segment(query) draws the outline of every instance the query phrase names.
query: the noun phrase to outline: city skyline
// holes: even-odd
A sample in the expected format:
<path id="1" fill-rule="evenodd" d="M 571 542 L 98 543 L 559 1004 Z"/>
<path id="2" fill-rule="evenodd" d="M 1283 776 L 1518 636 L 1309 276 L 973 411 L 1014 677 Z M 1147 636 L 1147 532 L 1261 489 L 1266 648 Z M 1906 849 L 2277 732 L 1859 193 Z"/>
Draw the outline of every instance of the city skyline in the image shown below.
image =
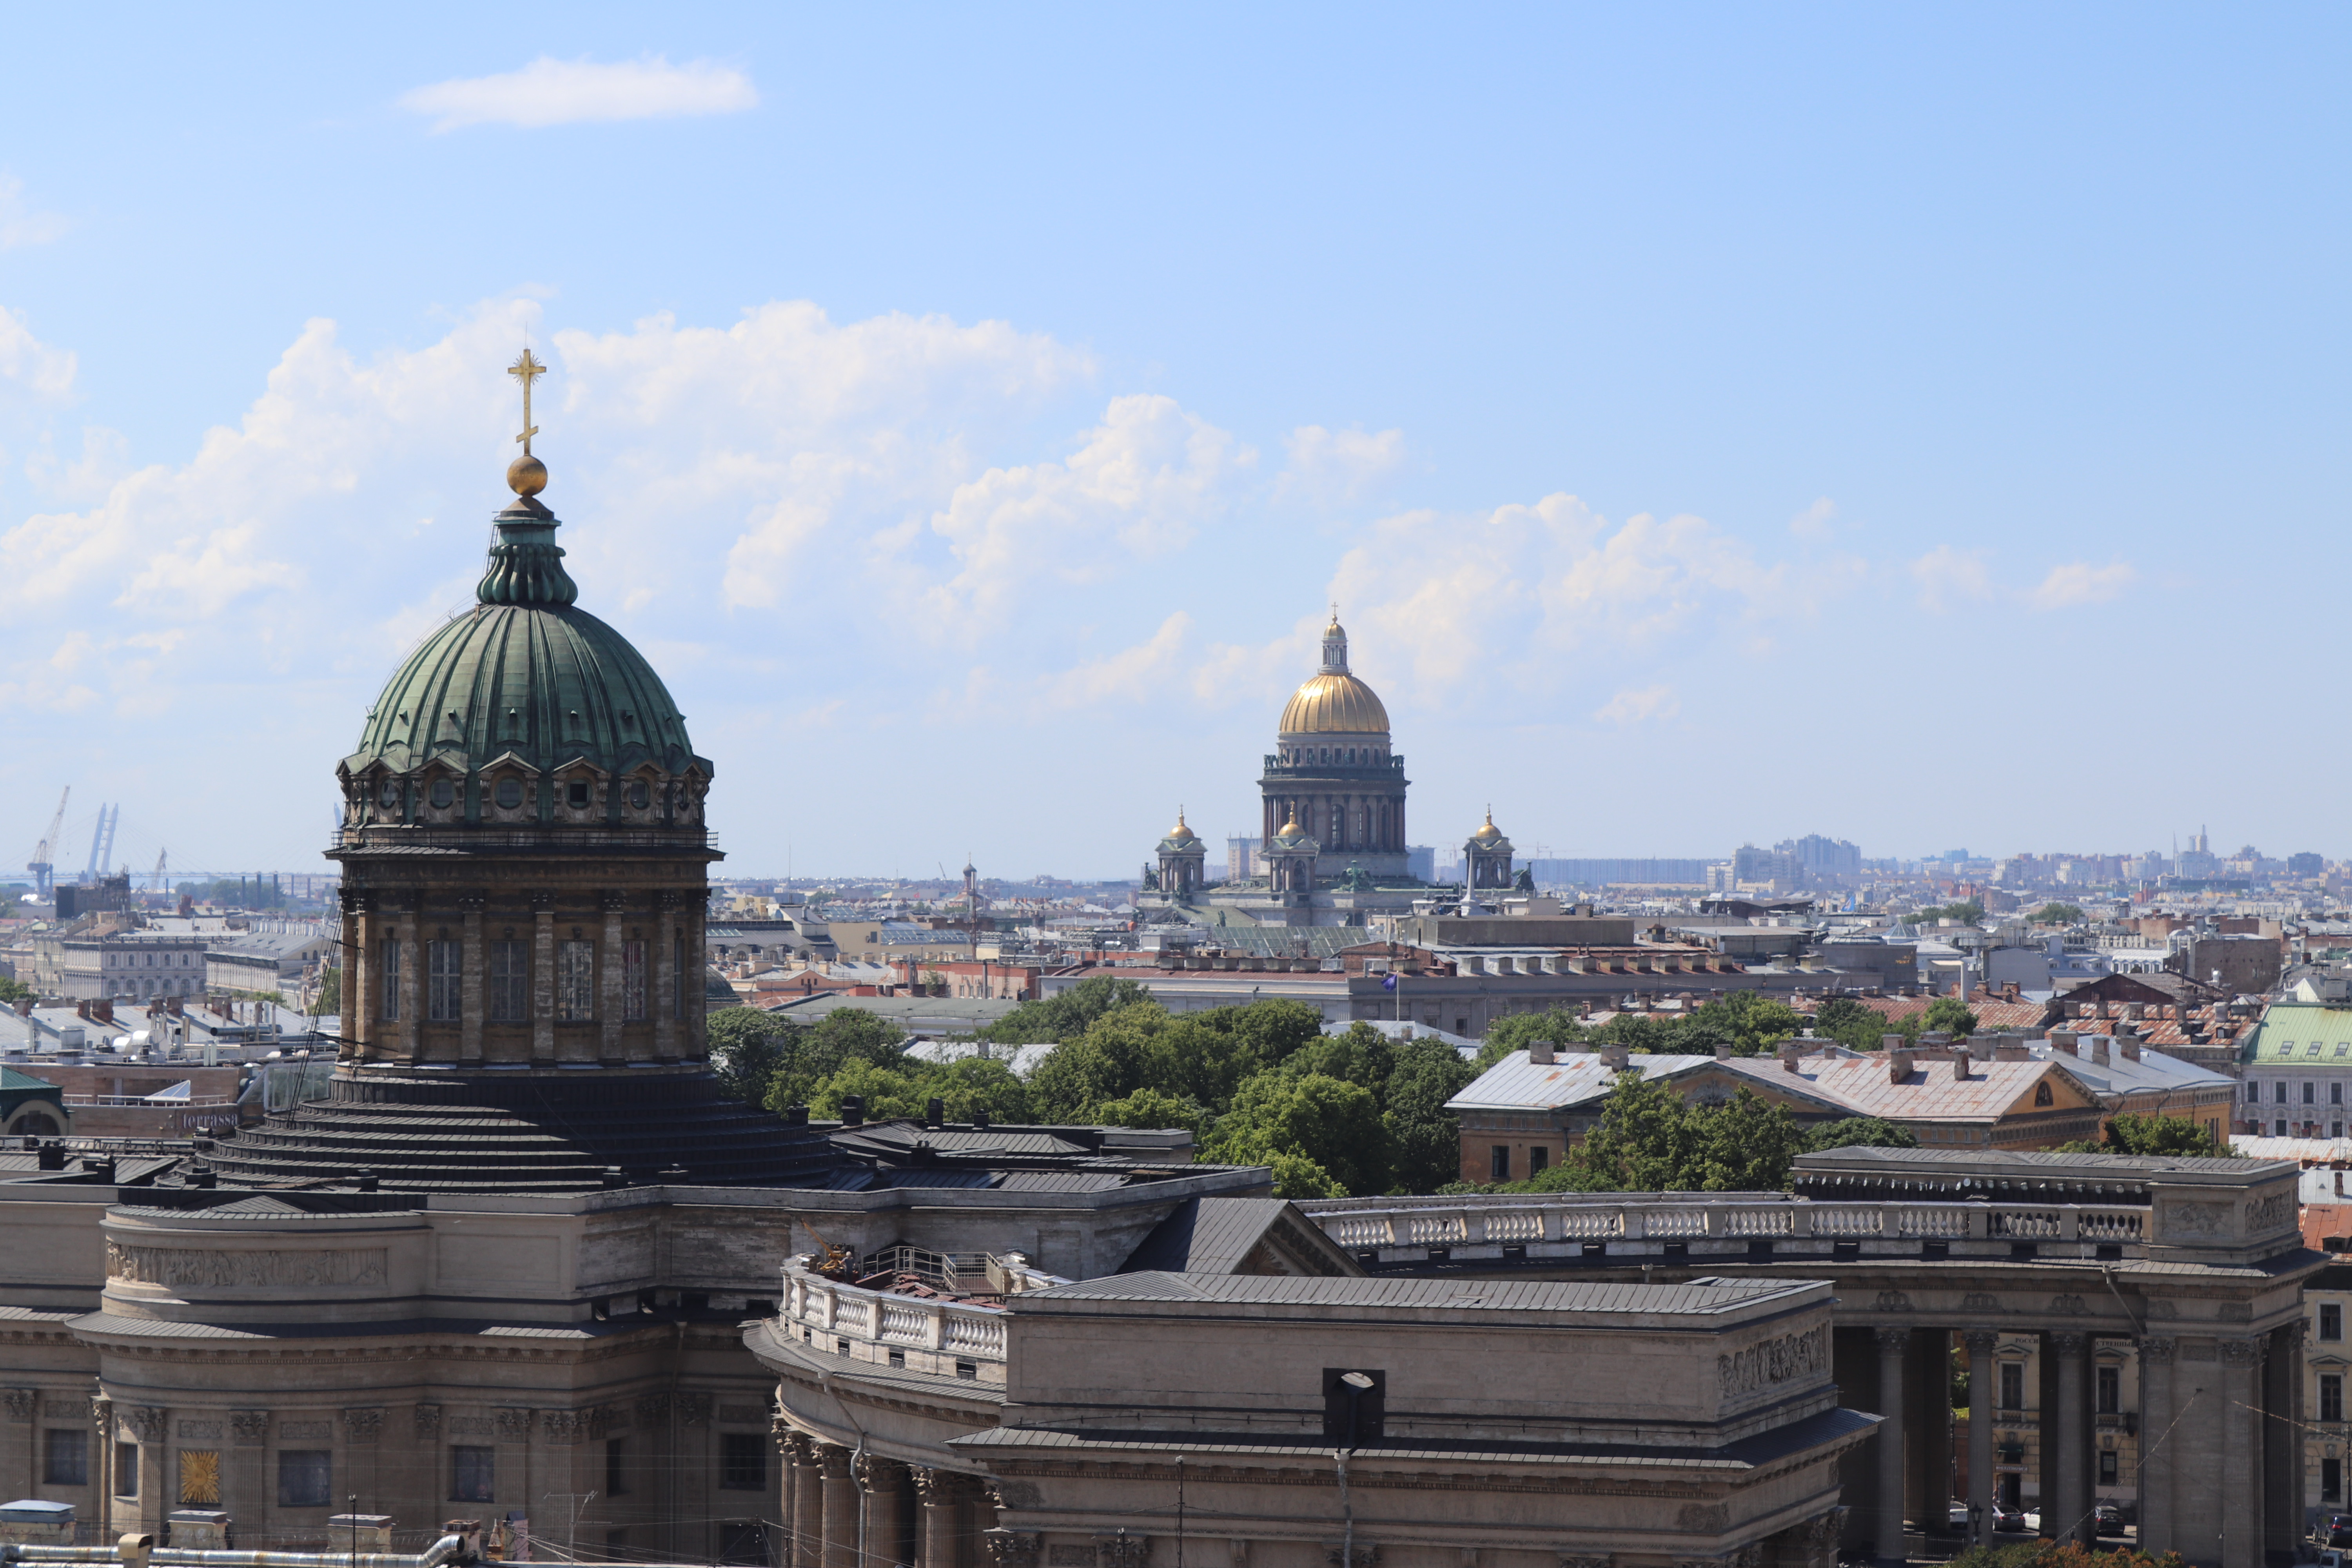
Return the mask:
<path id="1" fill-rule="evenodd" d="M 2330 825 L 2336 741 L 2321 730 L 2294 771 L 2248 765 L 2250 630 L 2326 621 L 2341 570 L 2341 327 L 2324 266 L 2346 219 L 2304 194 L 2330 184 L 2344 110 L 2315 74 L 2346 18 L 2314 7 L 2212 27 L 2184 13 L 1718 18 L 1504 16 L 1482 35 L 1213 15 L 1173 41 L 1135 19 L 1089 31 L 715 11 L 657 24 L 615 12 L 392 29 L 353 18 L 258 49 L 167 18 L 94 58 L 70 47 L 70 17 L 31 18 L 0 128 L 0 555 L 19 590 L 0 634 L 0 710 L 26 740 L 0 760 L 0 845 L 30 852 L 61 788 L 121 805 L 129 863 L 308 868 L 327 837 L 332 763 L 380 669 L 467 598 L 516 423 L 503 369 L 527 337 L 551 367 L 537 417 L 583 604 L 648 648 L 718 769 L 710 811 L 733 869 L 856 866 L 877 822 L 914 868 L 972 853 L 1076 876 L 1129 876 L 1182 802 L 1213 838 L 1249 823 L 1250 780 L 1335 598 L 1414 781 L 1414 841 L 1456 845 L 1483 814 L 1557 856 L 1712 855 L 1818 826 L 1865 845 L 2164 845 L 2194 820 L 2274 853 L 2352 854 Z M 2075 768 L 2039 760 L 2084 727 L 2185 739 Z"/>

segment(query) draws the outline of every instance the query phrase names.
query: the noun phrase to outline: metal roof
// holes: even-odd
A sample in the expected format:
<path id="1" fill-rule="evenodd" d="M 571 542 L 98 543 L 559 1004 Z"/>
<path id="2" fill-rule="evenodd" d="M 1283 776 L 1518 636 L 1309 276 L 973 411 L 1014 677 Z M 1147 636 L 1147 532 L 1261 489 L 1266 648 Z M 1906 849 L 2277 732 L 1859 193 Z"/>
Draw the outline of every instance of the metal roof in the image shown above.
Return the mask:
<path id="1" fill-rule="evenodd" d="M 1286 1227 L 1296 1246 L 1325 1256 L 1339 1273 L 1360 1273 L 1352 1258 L 1331 1243 L 1320 1228 L 1303 1218 L 1287 1199 L 1204 1196 L 1185 1200 L 1155 1227 L 1121 1266 L 1120 1273 L 1150 1272 L 1234 1274 L 1271 1232 Z"/>

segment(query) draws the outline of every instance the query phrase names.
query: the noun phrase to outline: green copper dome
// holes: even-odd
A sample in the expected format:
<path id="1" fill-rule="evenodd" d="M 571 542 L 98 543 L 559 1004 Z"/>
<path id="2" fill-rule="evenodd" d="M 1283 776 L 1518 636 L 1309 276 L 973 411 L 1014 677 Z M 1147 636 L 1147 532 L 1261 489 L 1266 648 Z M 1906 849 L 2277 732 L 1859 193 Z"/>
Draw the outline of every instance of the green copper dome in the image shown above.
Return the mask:
<path id="1" fill-rule="evenodd" d="M 403 799 L 399 820 L 513 820 L 494 809 L 483 787 L 486 772 L 532 781 L 584 766 L 609 780 L 636 774 L 667 798 L 672 781 L 689 781 L 692 813 L 647 805 L 656 819 L 675 823 L 698 816 L 700 789 L 712 774 L 712 763 L 696 755 L 675 702 L 649 664 L 620 632 L 573 605 L 578 594 L 552 537 L 559 521 L 528 496 L 497 516 L 498 536 L 473 608 L 431 634 L 391 678 L 367 716 L 358 747 L 341 765 L 352 795 L 353 819 L 384 820 L 392 803 L 388 779 L 428 771 L 465 786 L 444 816 L 421 799 Z M 532 789 L 527 817 L 549 819 L 551 791 Z M 598 817 L 624 816 L 618 797 Z"/>

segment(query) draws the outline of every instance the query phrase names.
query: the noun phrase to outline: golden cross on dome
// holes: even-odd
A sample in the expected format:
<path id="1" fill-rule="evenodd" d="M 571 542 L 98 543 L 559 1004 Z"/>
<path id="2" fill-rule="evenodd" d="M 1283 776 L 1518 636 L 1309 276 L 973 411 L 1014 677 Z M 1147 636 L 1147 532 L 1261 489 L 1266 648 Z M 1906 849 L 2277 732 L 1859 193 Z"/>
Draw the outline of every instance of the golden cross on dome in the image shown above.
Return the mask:
<path id="1" fill-rule="evenodd" d="M 516 363 L 508 368 L 508 374 L 518 378 L 522 386 L 524 430 L 514 439 L 523 444 L 526 457 L 530 455 L 530 438 L 538 433 L 538 428 L 531 421 L 530 405 L 533 379 L 548 372 L 548 367 L 535 359 L 527 346 Z"/>

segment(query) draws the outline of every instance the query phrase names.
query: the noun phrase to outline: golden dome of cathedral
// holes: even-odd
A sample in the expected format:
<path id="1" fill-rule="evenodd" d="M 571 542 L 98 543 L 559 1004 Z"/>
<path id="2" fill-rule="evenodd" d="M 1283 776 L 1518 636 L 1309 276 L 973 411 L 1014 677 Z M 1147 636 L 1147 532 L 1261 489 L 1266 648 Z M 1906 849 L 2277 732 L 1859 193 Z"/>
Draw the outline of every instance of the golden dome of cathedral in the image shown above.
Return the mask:
<path id="1" fill-rule="evenodd" d="M 1491 808 L 1486 813 L 1484 825 L 1472 835 L 1474 841 L 1483 844 L 1490 844 L 1502 837 L 1500 830 L 1496 827 L 1491 819 Z"/>
<path id="2" fill-rule="evenodd" d="M 1367 684 L 1348 671 L 1346 634 L 1335 616 L 1323 635 L 1323 664 L 1321 669 L 1300 686 L 1284 708 L 1277 731 L 1284 735 L 1334 733 L 1388 733 L 1391 725 L 1382 702 Z"/>

